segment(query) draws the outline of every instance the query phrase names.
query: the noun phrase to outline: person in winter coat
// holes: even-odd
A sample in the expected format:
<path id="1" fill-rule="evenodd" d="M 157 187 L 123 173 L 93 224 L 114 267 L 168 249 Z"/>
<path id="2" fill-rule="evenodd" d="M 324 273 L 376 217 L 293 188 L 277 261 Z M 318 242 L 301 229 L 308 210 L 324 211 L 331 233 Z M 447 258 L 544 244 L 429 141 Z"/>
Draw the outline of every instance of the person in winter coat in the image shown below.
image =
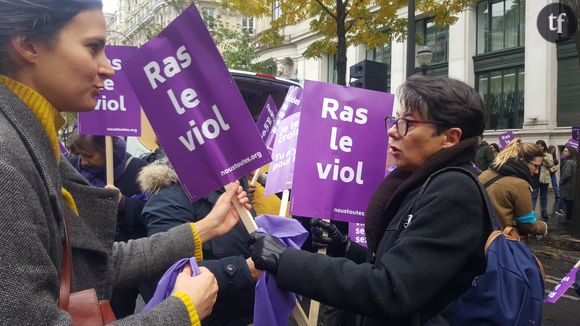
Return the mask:
<path id="1" fill-rule="evenodd" d="M 490 164 L 492 163 L 495 157 L 492 149 L 489 144 L 485 141 L 482 141 L 479 145 L 474 161 L 474 162 L 477 166 L 482 172 L 488 169 Z"/>
<path id="2" fill-rule="evenodd" d="M 199 265 L 206 267 L 216 276 L 220 290 L 217 301 L 210 316 L 204 321 L 204 325 L 247 325 L 252 323 L 255 283 L 261 274 L 259 270 L 255 269 L 247 245 L 250 236 L 241 221 L 231 231 L 219 238 L 210 241 L 204 244 L 203 251 L 204 261 Z M 181 224 L 200 221 L 208 215 L 224 190 L 220 189 L 194 202 L 190 201 L 179 182 L 178 178 L 167 157 L 163 157 L 143 169 L 138 178 L 141 189 L 151 196 L 143 209 L 143 218 L 146 222 L 149 236 L 166 231 Z"/>
<path id="3" fill-rule="evenodd" d="M 148 163 L 132 156 L 126 152 L 126 145 L 123 139 L 113 136 L 114 185 L 106 185 L 106 148 L 104 136 L 92 136 L 76 134 L 71 138 L 71 154 L 68 159 L 75 169 L 92 185 L 101 188 L 108 187 L 120 190 L 117 218 L 117 231 L 115 235 L 115 241 L 126 241 L 147 236 L 145 225 L 142 219 L 141 212 L 145 204 L 145 200 L 140 198 L 141 192 L 137 183 L 137 176 L 139 172 Z M 118 319 L 134 314 L 137 296 L 141 293 L 146 301 L 153 295 L 145 288 L 132 287 L 134 288 L 114 289 L 111 301 L 111 306 Z"/>
<path id="4" fill-rule="evenodd" d="M 573 207 L 575 191 L 576 174 L 577 156 L 577 152 L 575 148 L 569 147 L 565 147 L 563 151 L 563 156 L 567 159 L 563 166 L 560 181 L 560 193 L 561 197 L 565 204 L 566 210 L 566 220 L 571 221 L 573 211 Z"/>
<path id="5" fill-rule="evenodd" d="M 543 140 L 539 140 L 535 143 L 544 151 L 544 160 L 539 173 L 538 178 L 532 181 L 532 185 L 533 189 L 532 194 L 532 206 L 535 210 L 538 194 L 540 198 L 541 215 L 543 220 L 546 221 L 548 220 L 547 204 L 548 188 L 551 181 L 550 174 L 550 170 L 554 165 L 552 155 L 548 153 L 546 144 Z"/>
<path id="6" fill-rule="evenodd" d="M 488 170 L 483 172 L 478 178 L 486 189 L 502 229 L 508 226 L 513 226 L 522 234 L 529 234 L 546 236 L 548 231 L 546 222 L 536 220 L 531 201 L 531 176 L 538 173 L 543 163 L 543 150 L 533 143 L 522 143 L 520 138 L 511 141 L 497 157 Z"/>
<path id="7" fill-rule="evenodd" d="M 56 131 L 65 123 L 60 112 L 85 112 L 93 109 L 105 79 L 113 77 L 114 70 L 104 54 L 106 27 L 101 0 L 0 0 L 0 177 L 0 224 L 0 246 L 2 250 L 0 305 L 0 325 L 72 325 L 71 314 L 59 308 L 60 280 L 63 262 L 63 237 L 65 220 L 70 234 L 72 269 L 71 292 L 94 288 L 99 300 L 109 299 L 114 288 L 131 287 L 162 273 L 178 259 L 189 257 L 203 249 L 200 244 L 228 232 L 240 219 L 230 201 L 237 199 L 242 204 L 247 204 L 247 196 L 240 187 L 234 187 L 223 196 L 204 220 L 183 225 L 154 237 L 114 243 L 119 191 L 93 187 L 60 154 Z M 117 321 L 115 325 L 190 325 L 198 322 L 210 313 L 218 291 L 216 279 L 205 267 L 197 277 L 191 276 L 191 268 L 186 268 L 178 277 L 172 295 L 150 311 Z"/>
<path id="8" fill-rule="evenodd" d="M 356 244 L 338 232 L 330 232 L 328 237 L 312 235 L 315 241 L 328 243 L 328 253 L 333 257 L 287 248 L 276 237 L 258 233 L 252 235 L 251 251 L 256 267 L 274 273 L 278 287 L 359 315 L 359 325 L 410 325 L 432 323 L 442 324 L 451 322 L 454 318 L 453 302 L 471 286 L 474 277 L 482 273 L 485 267 L 484 245 L 492 229 L 490 219 L 476 181 L 460 171 L 447 171 L 435 177 L 427 186 L 421 198 L 415 198 L 429 176 L 446 167 L 460 167 L 469 170 L 478 146 L 478 138 L 484 130 L 483 103 L 477 91 L 463 82 L 446 78 L 435 78 L 415 75 L 408 78 L 398 91 L 401 108 L 396 117 L 385 117 L 389 140 L 389 151 L 398 167 L 387 176 L 372 196 L 365 215 L 365 226 L 369 250 Z M 333 228 L 314 221 L 316 227 Z"/>

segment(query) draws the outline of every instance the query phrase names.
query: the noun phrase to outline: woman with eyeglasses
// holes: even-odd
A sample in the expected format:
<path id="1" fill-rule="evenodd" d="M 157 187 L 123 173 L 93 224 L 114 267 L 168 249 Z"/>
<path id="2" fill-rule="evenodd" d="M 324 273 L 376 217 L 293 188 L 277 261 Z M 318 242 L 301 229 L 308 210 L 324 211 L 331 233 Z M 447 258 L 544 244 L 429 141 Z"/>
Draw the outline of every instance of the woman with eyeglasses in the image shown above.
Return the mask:
<path id="1" fill-rule="evenodd" d="M 544 152 L 540 147 L 532 143 L 524 143 L 518 138 L 511 141 L 506 147 L 496 158 L 488 170 L 484 171 L 478 178 L 486 189 L 500 223 L 502 229 L 508 226 L 513 226 L 522 234 L 530 234 L 546 237 L 548 230 L 546 222 L 537 220 L 532 207 L 531 196 L 531 182 L 532 176 L 538 174 L 544 159 Z"/>
<path id="2" fill-rule="evenodd" d="M 359 246 L 322 221 L 313 221 L 313 241 L 327 244 L 329 257 L 287 248 L 276 238 L 269 235 L 253 234 L 251 248 L 253 258 L 257 267 L 275 274 L 278 287 L 359 315 L 359 325 L 404 325 L 432 323 L 441 324 L 450 323 L 454 318 L 453 302 L 471 286 L 474 277 L 482 273 L 485 267 L 484 246 L 491 229 L 491 224 L 471 163 L 474 158 L 480 136 L 484 130 L 483 103 L 477 91 L 463 82 L 446 78 L 432 78 L 416 75 L 409 78 L 400 88 L 398 94 L 401 108 L 396 117 L 387 117 L 386 124 L 389 140 L 389 151 L 397 168 L 388 175 L 372 196 L 365 215 L 368 249 Z M 430 176 L 446 167 L 460 167 L 469 171 L 444 171 L 429 182 L 420 198 L 418 192 Z M 327 237 L 322 235 L 321 229 L 331 231 Z"/>

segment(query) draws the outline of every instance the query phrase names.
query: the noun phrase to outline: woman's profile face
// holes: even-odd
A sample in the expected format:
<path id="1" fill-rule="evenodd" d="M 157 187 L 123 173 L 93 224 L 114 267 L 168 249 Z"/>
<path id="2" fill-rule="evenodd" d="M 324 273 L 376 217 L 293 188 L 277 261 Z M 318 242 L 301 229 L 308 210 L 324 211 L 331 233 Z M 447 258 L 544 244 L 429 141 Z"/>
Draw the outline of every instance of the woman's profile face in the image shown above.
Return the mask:
<path id="1" fill-rule="evenodd" d="M 568 148 L 564 148 L 563 152 L 562 153 L 565 158 L 568 158 L 570 156 L 570 152 L 569 152 Z"/>
<path id="2" fill-rule="evenodd" d="M 105 165 L 106 161 L 105 154 L 96 150 L 88 150 L 84 151 L 80 151 L 79 154 L 80 161 L 80 165 L 84 167 L 95 168 L 103 167 Z"/>
<path id="3" fill-rule="evenodd" d="M 443 134 L 437 135 L 436 125 L 432 124 L 409 124 L 407 134 L 403 137 L 397 130 L 397 126 L 393 125 L 388 131 L 389 139 L 389 152 L 395 160 L 397 167 L 407 171 L 415 171 L 421 166 L 433 155 L 442 149 L 442 145 L 444 138 Z M 414 120 L 429 120 L 416 113 L 409 114 L 402 111 L 398 117 Z"/>
<path id="4" fill-rule="evenodd" d="M 81 12 L 65 25 L 61 29 L 53 42 L 38 44 L 37 56 L 32 73 L 32 87 L 42 95 L 58 110 L 62 112 L 80 112 L 91 111 L 96 105 L 96 99 L 104 85 L 104 80 L 112 77 L 114 72 L 104 53 L 106 37 L 106 23 L 103 13 L 97 9 L 92 9 Z"/>

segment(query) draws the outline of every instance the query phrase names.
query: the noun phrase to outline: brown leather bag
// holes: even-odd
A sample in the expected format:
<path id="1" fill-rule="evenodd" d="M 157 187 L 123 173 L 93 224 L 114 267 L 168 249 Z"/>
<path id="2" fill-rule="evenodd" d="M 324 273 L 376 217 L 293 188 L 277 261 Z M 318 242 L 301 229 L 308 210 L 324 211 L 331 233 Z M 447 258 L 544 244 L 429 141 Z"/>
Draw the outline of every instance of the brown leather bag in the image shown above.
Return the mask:
<path id="1" fill-rule="evenodd" d="M 72 252 L 69 238 L 68 223 L 63 217 L 64 234 L 63 249 L 63 261 L 60 282 L 59 308 L 68 312 L 72 319 L 72 326 L 101 326 L 114 322 L 116 318 L 108 301 L 107 300 L 99 301 L 95 289 L 93 288 L 73 293 L 70 293 L 72 273 Z"/>

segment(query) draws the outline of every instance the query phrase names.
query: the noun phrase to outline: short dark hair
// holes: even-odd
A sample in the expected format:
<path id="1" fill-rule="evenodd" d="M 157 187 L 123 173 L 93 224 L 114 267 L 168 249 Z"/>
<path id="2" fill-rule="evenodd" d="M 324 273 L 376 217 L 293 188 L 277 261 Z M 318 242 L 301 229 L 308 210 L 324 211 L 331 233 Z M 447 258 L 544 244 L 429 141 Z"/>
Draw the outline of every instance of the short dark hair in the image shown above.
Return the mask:
<path id="1" fill-rule="evenodd" d="M 428 77 L 420 75 L 413 75 L 399 88 L 398 93 L 401 105 L 405 107 L 406 112 L 413 113 L 418 113 L 423 117 L 427 119 L 446 123 L 437 126 L 437 134 L 441 134 L 444 131 L 450 128 L 456 127 L 462 130 L 461 140 L 482 135 L 485 128 L 483 109 L 483 102 L 479 94 L 474 88 L 463 82 L 452 78 Z"/>
<path id="2" fill-rule="evenodd" d="M 537 140 L 536 143 L 536 145 L 542 145 L 543 147 L 543 152 L 546 153 L 548 149 L 548 147 L 545 141 L 541 140 Z"/>
<path id="3" fill-rule="evenodd" d="M 576 149 L 570 146 L 566 146 L 565 148 L 567 148 L 569 152 L 568 160 L 569 159 L 574 159 L 576 158 L 578 153 Z"/>
<path id="4" fill-rule="evenodd" d="M 50 42 L 54 40 L 61 28 L 81 12 L 90 9 L 102 9 L 102 0 L 0 0 L 0 73 L 5 72 L 11 67 L 10 59 L 8 51 L 11 38 L 18 35 L 31 37 L 44 40 Z"/>

